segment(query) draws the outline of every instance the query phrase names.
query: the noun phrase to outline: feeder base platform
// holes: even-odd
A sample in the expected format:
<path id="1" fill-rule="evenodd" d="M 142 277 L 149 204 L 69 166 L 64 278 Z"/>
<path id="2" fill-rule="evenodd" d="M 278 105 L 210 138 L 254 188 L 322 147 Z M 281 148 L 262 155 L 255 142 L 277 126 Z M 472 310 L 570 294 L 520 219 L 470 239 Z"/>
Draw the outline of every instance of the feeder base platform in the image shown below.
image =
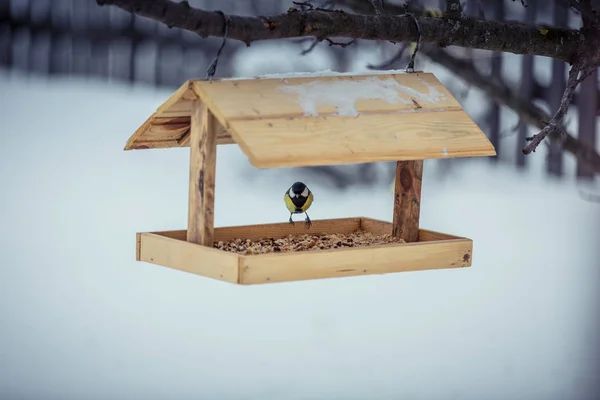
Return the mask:
<path id="1" fill-rule="evenodd" d="M 243 255 L 228 251 L 211 248 L 186 241 L 187 230 L 138 233 L 136 259 L 142 261 L 237 284 L 254 284 L 305 280 L 437 269 L 459 268 L 471 266 L 472 256 L 472 243 L 471 239 L 420 229 L 418 242 L 382 244 L 358 247 L 346 247 L 322 250 L 309 250 Z M 392 234 L 392 223 L 363 217 L 352 218 L 313 220 L 311 229 L 306 229 L 302 220 L 293 225 L 286 223 L 267 224 L 214 228 L 214 243 L 238 239 L 254 241 L 265 238 L 276 239 L 307 234 L 316 235 L 339 234 L 350 234 L 359 230 L 376 235 Z"/>

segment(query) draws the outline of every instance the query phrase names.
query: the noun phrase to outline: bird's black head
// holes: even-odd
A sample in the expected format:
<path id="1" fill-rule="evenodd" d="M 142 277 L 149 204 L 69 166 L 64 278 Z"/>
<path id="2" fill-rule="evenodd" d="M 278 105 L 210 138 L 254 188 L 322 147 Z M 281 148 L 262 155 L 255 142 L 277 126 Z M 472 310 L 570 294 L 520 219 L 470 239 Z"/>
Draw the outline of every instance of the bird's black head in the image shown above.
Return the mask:
<path id="1" fill-rule="evenodd" d="M 295 182 L 292 186 L 291 188 L 293 193 L 298 194 L 300 194 L 305 190 L 306 186 L 304 183 L 300 182 Z"/>

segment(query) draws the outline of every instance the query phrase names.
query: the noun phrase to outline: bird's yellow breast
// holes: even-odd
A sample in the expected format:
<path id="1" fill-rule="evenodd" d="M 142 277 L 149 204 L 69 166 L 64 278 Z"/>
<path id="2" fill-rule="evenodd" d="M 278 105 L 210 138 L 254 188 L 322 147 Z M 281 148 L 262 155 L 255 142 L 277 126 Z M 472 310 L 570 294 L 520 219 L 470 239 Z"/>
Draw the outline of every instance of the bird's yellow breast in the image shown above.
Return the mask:
<path id="1" fill-rule="evenodd" d="M 284 200 L 286 207 L 290 213 L 295 213 L 297 209 L 295 204 L 293 202 L 291 197 L 290 197 L 287 192 L 284 196 Z M 300 208 L 301 211 L 304 212 L 308 210 L 311 205 L 313 201 L 313 196 L 312 191 L 307 198 L 305 202 Z"/>
<path id="2" fill-rule="evenodd" d="M 286 207 L 290 213 L 294 213 L 296 209 L 296 207 L 293 203 L 291 197 L 286 193 L 284 196 L 284 200 Z"/>
<path id="3" fill-rule="evenodd" d="M 301 209 L 303 212 L 307 210 L 308 210 L 311 205 L 313 201 L 313 196 L 312 192 L 311 192 L 308 197 L 305 203 L 302 207 Z"/>

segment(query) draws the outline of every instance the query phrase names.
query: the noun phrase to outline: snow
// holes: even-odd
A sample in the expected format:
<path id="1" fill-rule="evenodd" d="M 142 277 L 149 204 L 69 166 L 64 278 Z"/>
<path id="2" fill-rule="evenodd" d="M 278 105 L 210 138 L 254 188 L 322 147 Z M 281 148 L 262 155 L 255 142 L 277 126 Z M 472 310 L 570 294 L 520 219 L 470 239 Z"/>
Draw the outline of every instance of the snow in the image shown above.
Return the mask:
<path id="1" fill-rule="evenodd" d="M 237 77 L 224 78 L 220 80 L 238 80 L 261 79 L 277 79 L 284 80 L 288 78 L 300 78 L 323 77 L 354 76 L 359 75 L 383 75 L 406 74 L 406 70 L 398 70 L 394 69 L 386 70 L 368 70 L 368 72 L 358 72 L 354 71 L 350 72 L 346 72 L 334 71 L 330 69 L 323 70 L 310 72 L 293 72 L 281 73 L 265 74 L 249 77 Z"/>
<path id="2" fill-rule="evenodd" d="M 423 80 L 419 79 L 429 89 L 429 93 L 425 94 L 403 85 L 392 79 L 382 79 L 374 77 L 353 81 L 313 81 L 296 85 L 280 86 L 277 89 L 289 94 L 298 94 L 298 101 L 306 115 L 318 116 L 317 106 L 322 105 L 334 106 L 338 110 L 336 114 L 342 116 L 358 116 L 359 114 L 355 107 L 356 101 L 364 99 L 373 100 L 380 100 L 394 104 L 400 102 L 407 104 L 412 104 L 411 96 L 427 102 L 436 103 L 445 98 L 445 95 Z M 401 93 L 407 94 L 409 97 L 401 97 Z"/>
<path id="3" fill-rule="evenodd" d="M 278 79 L 283 80 L 289 78 L 300 78 L 323 77 L 351 76 L 362 75 L 385 75 L 404 74 L 408 73 L 404 70 L 391 69 L 387 70 L 369 70 L 365 72 L 355 72 L 357 71 L 346 72 L 334 71 L 330 69 L 325 69 L 323 70 L 308 72 L 298 72 L 276 73 L 264 74 L 256 76 L 247 77 L 245 76 L 241 76 L 222 78 L 222 80 L 237 80 L 260 79 Z"/>
<path id="4" fill-rule="evenodd" d="M 171 92 L 72 80 L 48 82 L 5 75 L 0 78 L 3 130 L 0 140 L 0 255 L 0 398 L 121 399 L 187 398 L 372 399 L 589 399 L 598 390 L 600 290 L 599 206 L 580 199 L 575 182 L 542 181 L 539 169 L 519 174 L 510 166 L 495 167 L 485 159 L 456 165 L 447 179 L 436 178 L 432 162 L 425 162 L 421 223 L 423 228 L 466 236 L 474 240 L 472 268 L 240 287 L 135 261 L 135 232 L 185 228 L 187 215 L 188 149 L 122 151 L 126 139 Z M 288 215 L 280 195 L 296 180 L 304 180 L 316 196 L 310 213 L 312 219 L 360 216 L 390 220 L 393 200 L 386 186 L 339 191 L 304 178 L 300 169 L 254 170 L 236 146 L 218 147 L 215 222 L 217 226 L 287 221 Z M 243 199 L 238 196 L 241 186 L 247 191 Z"/>
<path id="5" fill-rule="evenodd" d="M 298 78 L 307 77 L 323 77 L 346 76 L 353 76 L 357 75 L 357 71 L 344 72 L 334 71 L 330 69 L 320 70 L 322 71 L 308 72 L 296 72 L 286 73 L 268 74 L 260 75 L 259 78 L 272 79 Z M 372 75 L 381 75 L 404 74 L 408 73 L 404 70 L 391 69 L 387 70 L 370 70 L 365 74 Z"/>

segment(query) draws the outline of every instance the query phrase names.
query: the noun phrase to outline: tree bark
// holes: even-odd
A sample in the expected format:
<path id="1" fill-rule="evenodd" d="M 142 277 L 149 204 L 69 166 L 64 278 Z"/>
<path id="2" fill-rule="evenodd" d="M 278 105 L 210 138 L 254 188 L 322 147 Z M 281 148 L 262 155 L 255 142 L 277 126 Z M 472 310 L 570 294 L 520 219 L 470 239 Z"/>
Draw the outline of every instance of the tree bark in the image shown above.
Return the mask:
<path id="1" fill-rule="evenodd" d="M 383 40 L 395 42 L 415 42 L 417 38 L 417 27 L 412 17 L 407 15 L 364 15 L 314 8 L 310 10 L 290 9 L 287 13 L 262 17 L 230 15 L 224 18 L 224 14 L 191 7 L 187 1 L 177 2 L 169 0 L 96 0 L 99 5 L 114 5 L 125 10 L 163 23 L 169 27 L 176 27 L 193 32 L 202 37 L 224 37 L 225 24 L 228 19 L 227 38 L 243 41 L 249 45 L 252 41 L 273 39 L 294 38 L 310 36 L 323 40 L 330 37 L 340 37 L 371 40 Z M 421 41 L 445 47 L 450 45 L 486 50 L 546 56 L 570 62 L 587 46 L 584 39 L 577 30 L 550 28 L 540 28 L 523 24 L 480 20 L 462 15 L 460 19 L 417 17 L 422 33 Z"/>

